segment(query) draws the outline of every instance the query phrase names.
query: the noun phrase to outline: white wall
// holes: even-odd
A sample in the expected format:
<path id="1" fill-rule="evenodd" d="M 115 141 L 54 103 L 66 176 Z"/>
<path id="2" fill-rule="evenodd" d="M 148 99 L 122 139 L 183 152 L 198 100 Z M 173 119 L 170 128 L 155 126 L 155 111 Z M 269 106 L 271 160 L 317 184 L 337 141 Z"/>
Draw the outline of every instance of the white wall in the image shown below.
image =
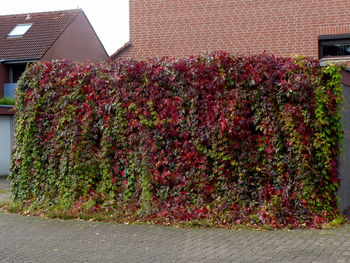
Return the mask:
<path id="1" fill-rule="evenodd" d="M 4 115 L 0 115 L 0 176 L 8 175 L 9 173 L 10 156 L 12 144 L 13 136 L 13 116 Z"/>

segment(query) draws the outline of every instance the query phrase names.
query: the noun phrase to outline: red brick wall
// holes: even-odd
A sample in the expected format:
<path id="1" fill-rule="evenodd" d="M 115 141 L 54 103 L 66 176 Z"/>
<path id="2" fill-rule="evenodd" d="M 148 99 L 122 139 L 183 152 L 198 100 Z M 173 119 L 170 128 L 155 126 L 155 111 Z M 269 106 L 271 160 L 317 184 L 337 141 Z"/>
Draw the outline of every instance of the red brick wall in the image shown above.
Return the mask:
<path id="1" fill-rule="evenodd" d="M 121 57 L 143 58 L 157 56 L 183 57 L 207 51 L 224 50 L 233 53 L 261 53 L 265 51 L 280 56 L 289 56 L 295 54 L 301 54 L 309 56 L 318 56 L 318 35 L 350 33 L 350 0 L 202 0 L 130 0 L 130 38 L 132 45 Z"/>

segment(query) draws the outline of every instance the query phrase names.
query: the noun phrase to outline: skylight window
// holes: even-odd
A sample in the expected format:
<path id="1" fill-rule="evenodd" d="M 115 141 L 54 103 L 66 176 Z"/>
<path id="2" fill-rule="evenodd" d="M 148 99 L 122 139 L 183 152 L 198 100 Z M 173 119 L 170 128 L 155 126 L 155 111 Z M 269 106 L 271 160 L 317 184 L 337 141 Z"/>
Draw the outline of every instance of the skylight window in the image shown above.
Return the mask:
<path id="1" fill-rule="evenodd" d="M 21 37 L 31 28 L 33 24 L 32 23 L 30 24 L 17 24 L 13 30 L 9 33 L 7 37 L 10 38 Z"/>

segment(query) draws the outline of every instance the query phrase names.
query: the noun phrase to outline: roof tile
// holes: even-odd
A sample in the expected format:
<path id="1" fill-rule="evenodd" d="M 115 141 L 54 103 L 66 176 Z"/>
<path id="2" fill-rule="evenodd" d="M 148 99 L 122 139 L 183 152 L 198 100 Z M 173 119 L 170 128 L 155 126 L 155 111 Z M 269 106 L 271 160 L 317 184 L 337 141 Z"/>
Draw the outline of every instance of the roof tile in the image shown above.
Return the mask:
<path id="1" fill-rule="evenodd" d="M 53 44 L 56 40 L 73 20 L 82 9 L 75 9 L 73 10 L 69 10 L 48 12 L 32 13 L 28 14 L 8 15 L 0 16 L 0 60 L 10 60 L 40 59 Z M 17 24 L 26 24 L 28 23 L 33 23 L 33 25 L 22 37 L 8 38 L 7 36 Z"/>

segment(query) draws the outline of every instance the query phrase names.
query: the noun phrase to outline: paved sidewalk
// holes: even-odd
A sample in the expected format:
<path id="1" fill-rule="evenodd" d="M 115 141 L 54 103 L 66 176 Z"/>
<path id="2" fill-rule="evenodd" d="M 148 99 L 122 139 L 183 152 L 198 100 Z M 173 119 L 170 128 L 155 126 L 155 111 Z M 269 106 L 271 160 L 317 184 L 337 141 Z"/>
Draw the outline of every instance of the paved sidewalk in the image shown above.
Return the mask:
<path id="1" fill-rule="evenodd" d="M 10 199 L 11 195 L 10 186 L 9 182 L 7 181 L 6 177 L 1 177 L 0 175 L 0 202 L 5 201 L 11 200 Z"/>
<path id="2" fill-rule="evenodd" d="M 43 218 L 4 213 L 0 211 L 0 262 L 158 262 L 315 262 L 350 262 L 350 226 L 329 230 L 298 230 L 288 231 L 284 230 L 263 232 L 264 231 L 211 229 L 185 229 L 170 227 L 143 225 L 132 225 L 92 222 L 52 220 Z"/>

